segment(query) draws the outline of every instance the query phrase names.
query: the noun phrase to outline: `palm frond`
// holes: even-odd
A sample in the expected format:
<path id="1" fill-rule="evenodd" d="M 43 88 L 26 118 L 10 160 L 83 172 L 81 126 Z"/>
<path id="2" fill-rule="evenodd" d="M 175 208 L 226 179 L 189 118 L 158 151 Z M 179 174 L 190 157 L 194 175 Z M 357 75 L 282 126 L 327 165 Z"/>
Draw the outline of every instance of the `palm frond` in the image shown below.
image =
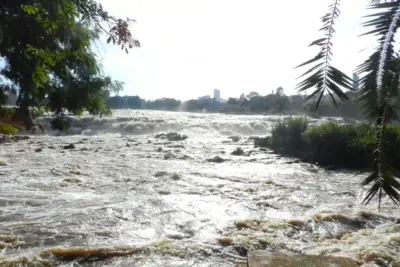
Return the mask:
<path id="1" fill-rule="evenodd" d="M 370 184 L 373 184 L 363 201 L 367 205 L 373 197 L 379 192 L 378 200 L 379 199 L 378 207 L 380 210 L 382 196 L 382 192 L 384 192 L 391 198 L 394 203 L 398 204 L 400 201 L 400 196 L 399 192 L 400 188 L 400 183 L 396 180 L 400 178 L 400 173 L 385 162 L 384 153 L 384 137 L 386 125 L 387 125 L 389 116 L 396 116 L 396 114 L 389 114 L 388 111 L 393 111 L 389 103 L 392 93 L 397 91 L 400 85 L 399 78 L 400 80 L 400 64 L 397 63 L 397 71 L 393 74 L 389 88 L 385 89 L 386 93 L 383 98 L 382 101 L 378 107 L 378 118 L 376 122 L 376 133 L 377 147 L 374 153 L 374 172 L 366 178 L 362 183 L 363 186 Z M 394 61 L 386 63 L 392 66 Z"/>
<path id="2" fill-rule="evenodd" d="M 371 19 L 364 24 L 364 26 L 374 28 L 363 35 L 375 35 L 379 37 L 379 45 L 374 53 L 363 63 L 359 66 L 357 70 L 360 74 L 364 73 L 365 75 L 360 81 L 360 89 L 358 96 L 364 113 L 366 117 L 370 122 L 375 124 L 377 147 L 374 153 L 374 172 L 362 181 L 362 186 L 373 184 L 372 185 L 363 201 L 366 205 L 370 202 L 372 198 L 379 193 L 378 197 L 379 201 L 378 207 L 380 208 L 383 191 L 396 203 L 400 203 L 400 184 L 396 179 L 400 178 L 399 174 L 385 162 L 384 153 L 385 128 L 388 123 L 397 118 L 394 105 L 390 101 L 393 95 L 397 95 L 399 89 L 400 67 L 398 55 L 394 52 L 394 37 L 397 30 L 400 26 L 400 0 L 381 3 L 383 1 L 372 1 L 374 5 L 371 7 L 377 11 L 374 14 L 367 16 Z"/>
<path id="3" fill-rule="evenodd" d="M 357 73 L 366 75 L 358 81 L 360 88 L 358 95 L 363 113 L 370 122 L 375 122 L 380 115 L 379 108 L 386 94 L 393 76 L 395 64 L 389 64 L 389 62 L 396 60 L 394 49 L 394 36 L 399 26 L 400 12 L 400 1 L 376 4 L 372 7 L 378 11 L 368 17 L 372 18 L 363 25 L 367 27 L 375 27 L 364 35 L 373 34 L 379 36 L 379 45 L 374 53 L 363 63 L 357 69 Z M 387 118 L 389 121 L 396 118 L 393 116 L 395 113 L 391 105 L 387 106 Z"/>
<path id="4" fill-rule="evenodd" d="M 296 68 L 302 67 L 310 64 L 314 65 L 298 78 L 303 78 L 303 81 L 297 84 L 297 90 L 300 92 L 313 88 L 315 89 L 308 99 L 319 93 L 319 97 L 314 112 L 315 112 L 318 107 L 324 93 L 327 92 L 336 106 L 337 104 L 334 95 L 336 95 L 340 100 L 345 101 L 349 100 L 348 96 L 343 92 L 343 88 L 352 90 L 353 80 L 342 72 L 332 66 L 331 67 L 332 45 L 332 39 L 335 32 L 334 27 L 335 23 L 339 16 L 340 12 L 339 8 L 340 0 L 334 0 L 332 4 L 329 7 L 328 13 L 322 17 L 323 26 L 319 31 L 323 31 L 325 36 L 314 41 L 309 46 L 317 46 L 321 49 L 315 57 L 297 66 Z"/>
<path id="5" fill-rule="evenodd" d="M 384 150 L 386 125 L 397 118 L 396 113 L 396 106 L 392 103 L 392 98 L 400 94 L 400 57 L 394 52 L 394 36 L 400 26 L 400 0 L 383 1 L 371 0 L 371 8 L 375 10 L 374 14 L 367 16 L 369 20 L 363 26 L 374 28 L 362 35 L 374 35 L 379 37 L 379 44 L 370 57 L 357 68 L 357 73 L 362 77 L 358 84 L 360 89 L 357 93 L 361 106 L 366 118 L 375 125 L 377 146 L 374 155 L 374 164 L 372 172 L 361 184 L 362 186 L 371 185 L 363 201 L 367 205 L 378 193 L 379 209 L 384 192 L 396 203 L 400 203 L 400 185 L 399 181 L 400 173 L 387 164 Z M 339 0 L 335 0 L 326 15 L 322 17 L 324 25 L 320 30 L 325 32 L 325 37 L 316 40 L 309 45 L 321 47 L 319 53 L 313 58 L 296 67 L 302 67 L 310 64 L 314 65 L 302 75 L 303 80 L 296 87 L 301 92 L 315 87 L 314 91 L 307 99 L 312 98 L 318 94 L 317 109 L 323 95 L 326 90 L 336 106 L 335 96 L 342 100 L 349 100 L 342 89 L 352 89 L 353 81 L 348 76 L 332 66 L 330 62 L 332 53 L 332 37 L 334 33 L 334 25 L 339 15 Z"/>

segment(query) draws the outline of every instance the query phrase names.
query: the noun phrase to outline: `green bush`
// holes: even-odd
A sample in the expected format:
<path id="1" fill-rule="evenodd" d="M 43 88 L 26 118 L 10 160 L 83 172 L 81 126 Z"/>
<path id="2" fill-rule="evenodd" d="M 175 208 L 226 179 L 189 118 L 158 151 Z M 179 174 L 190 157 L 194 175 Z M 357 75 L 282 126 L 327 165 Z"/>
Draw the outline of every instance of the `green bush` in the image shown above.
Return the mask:
<path id="1" fill-rule="evenodd" d="M 273 128 L 271 136 L 264 139 L 255 140 L 255 145 L 268 147 L 279 153 L 296 157 L 300 157 L 304 160 L 326 166 L 332 166 L 360 169 L 368 168 L 372 167 L 373 159 L 373 154 L 376 144 L 375 129 L 367 124 L 340 124 L 331 122 L 325 123 L 315 126 L 309 126 L 306 118 L 292 118 L 279 121 Z M 398 125 L 388 125 L 384 132 L 385 136 L 384 151 L 388 161 L 395 167 L 400 160 L 400 126 Z"/>
<path id="2" fill-rule="evenodd" d="M 312 160 L 322 165 L 332 165 L 345 166 L 351 168 L 362 168 L 367 166 L 365 165 L 371 166 L 372 160 L 372 153 L 375 143 L 375 134 L 372 127 L 365 124 L 355 125 L 342 125 L 335 123 L 323 123 L 323 124 L 309 128 L 304 136 L 307 146 L 312 156 Z"/>
<path id="3" fill-rule="evenodd" d="M 286 119 L 278 121 L 272 130 L 271 136 L 267 141 L 271 147 L 288 152 L 293 152 L 300 149 L 301 150 L 304 145 L 304 141 L 303 134 L 307 130 L 308 126 L 308 119 L 301 117 L 293 118 L 291 117 Z"/>
<path id="4" fill-rule="evenodd" d="M 0 117 L 3 118 L 11 118 L 14 114 L 16 109 L 12 107 L 0 107 Z"/>
<path id="5" fill-rule="evenodd" d="M 14 135 L 18 133 L 18 130 L 16 128 L 9 124 L 3 123 L 0 122 L 0 134 L 10 135 Z"/>

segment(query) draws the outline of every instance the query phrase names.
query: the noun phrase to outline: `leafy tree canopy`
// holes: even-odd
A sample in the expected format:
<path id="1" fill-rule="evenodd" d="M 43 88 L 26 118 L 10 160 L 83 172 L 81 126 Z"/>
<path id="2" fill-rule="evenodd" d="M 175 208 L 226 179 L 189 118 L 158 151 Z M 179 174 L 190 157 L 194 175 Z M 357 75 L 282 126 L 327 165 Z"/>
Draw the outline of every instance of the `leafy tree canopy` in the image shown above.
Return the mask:
<path id="1" fill-rule="evenodd" d="M 5 61 L 5 67 L 0 70 L 0 75 L 8 79 L 10 83 L 0 83 L 0 100 L 4 98 L 5 93 L 19 88 L 19 96 L 17 104 L 24 109 L 38 105 L 47 97 L 48 109 L 58 114 L 62 113 L 66 110 L 79 114 L 85 109 L 94 114 L 105 114 L 108 110 L 104 100 L 110 91 L 118 91 L 122 89 L 122 84 L 102 74 L 101 68 L 96 58 L 96 54 L 92 52 L 91 47 L 92 42 L 99 39 L 102 33 L 107 35 L 107 41 L 120 46 L 127 52 L 131 48 L 140 46 L 139 40 L 134 39 L 129 29 L 130 19 L 118 19 L 108 14 L 98 2 L 91 0 L 3 0 L 0 9 L 0 55 Z"/>

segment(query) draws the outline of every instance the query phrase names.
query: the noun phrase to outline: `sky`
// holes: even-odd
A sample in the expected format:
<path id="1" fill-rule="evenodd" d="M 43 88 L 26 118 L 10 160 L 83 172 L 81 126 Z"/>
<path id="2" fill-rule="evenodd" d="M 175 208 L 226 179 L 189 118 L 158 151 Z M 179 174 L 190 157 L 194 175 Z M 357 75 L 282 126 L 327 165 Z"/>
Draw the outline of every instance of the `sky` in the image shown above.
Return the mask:
<path id="1" fill-rule="evenodd" d="M 313 57 L 319 51 L 309 46 L 312 41 L 322 37 L 323 33 L 318 31 L 322 24 L 320 19 L 327 11 L 333 0 L 289 0 L 283 1 L 259 0 L 100 0 L 103 6 L 110 14 L 124 18 L 128 17 L 136 20 L 131 29 L 133 34 L 141 43 L 142 47 L 130 50 L 128 55 L 118 47 L 106 44 L 105 39 L 96 45 L 105 73 L 125 83 L 124 90 L 120 95 L 138 95 L 142 98 L 151 99 L 170 97 L 185 100 L 211 94 L 214 88 L 221 89 L 221 98 L 237 97 L 241 94 L 256 91 L 262 94 L 267 94 L 279 87 L 283 87 L 287 95 L 296 93 L 295 86 L 300 81 L 296 78 L 307 68 L 295 69 L 296 66 Z M 342 13 L 336 27 L 336 33 L 333 40 L 333 65 L 350 75 L 358 64 L 362 62 L 365 56 L 373 47 L 374 39 L 370 37 L 358 37 L 367 30 L 360 26 L 364 20 L 366 0 L 344 0 L 341 5 Z"/>

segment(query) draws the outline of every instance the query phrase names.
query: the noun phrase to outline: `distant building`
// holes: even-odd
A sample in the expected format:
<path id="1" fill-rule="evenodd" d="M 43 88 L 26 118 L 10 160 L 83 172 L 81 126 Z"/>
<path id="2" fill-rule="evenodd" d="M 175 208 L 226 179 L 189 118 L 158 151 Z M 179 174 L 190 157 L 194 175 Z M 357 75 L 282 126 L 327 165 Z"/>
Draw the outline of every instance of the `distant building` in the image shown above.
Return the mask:
<path id="1" fill-rule="evenodd" d="M 221 102 L 220 91 L 219 89 L 214 89 L 214 100 L 217 102 Z"/>

